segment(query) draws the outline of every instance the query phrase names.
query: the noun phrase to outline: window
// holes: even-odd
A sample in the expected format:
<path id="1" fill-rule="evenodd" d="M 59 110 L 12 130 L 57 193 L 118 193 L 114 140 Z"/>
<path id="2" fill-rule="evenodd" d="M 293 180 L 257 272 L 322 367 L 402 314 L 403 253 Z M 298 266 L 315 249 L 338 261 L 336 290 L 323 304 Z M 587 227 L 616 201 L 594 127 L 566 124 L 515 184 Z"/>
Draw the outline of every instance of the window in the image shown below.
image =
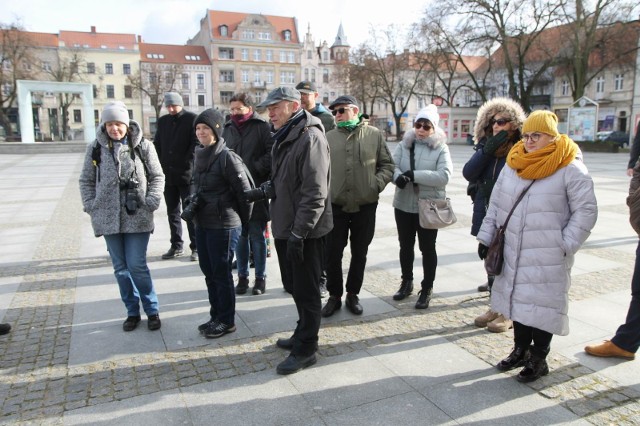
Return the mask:
<path id="1" fill-rule="evenodd" d="M 234 71 L 232 70 L 222 70 L 220 71 L 219 80 L 221 82 L 234 82 Z"/>
<path id="2" fill-rule="evenodd" d="M 261 61 L 261 50 L 257 49 L 253 51 L 253 60 L 256 61 Z"/>
<path id="3" fill-rule="evenodd" d="M 309 70 L 310 69 L 306 68 L 304 70 L 304 80 L 309 80 Z"/>
<path id="4" fill-rule="evenodd" d="M 226 25 L 222 25 L 219 27 L 220 33 L 220 35 L 226 37 L 228 34 L 228 27 Z"/>
<path id="5" fill-rule="evenodd" d="M 624 74 L 616 74 L 614 80 L 614 89 L 615 91 L 619 91 L 623 90 L 624 80 Z"/>
<path id="6" fill-rule="evenodd" d="M 133 110 L 131 109 L 126 110 L 128 111 L 128 115 L 130 120 L 133 119 Z"/>
<path id="7" fill-rule="evenodd" d="M 311 80 L 312 82 L 316 82 L 316 71 L 317 70 L 313 69 L 311 71 Z"/>
<path id="8" fill-rule="evenodd" d="M 329 70 L 325 68 L 324 70 L 323 68 L 323 75 L 322 79 L 323 83 L 329 83 Z"/>
<path id="9" fill-rule="evenodd" d="M 243 30 L 242 33 L 242 39 L 250 40 L 255 39 L 255 34 L 253 30 Z"/>
<path id="10" fill-rule="evenodd" d="M 43 61 L 42 63 L 42 67 L 43 71 L 50 72 L 52 70 L 50 62 L 46 61 Z"/>
<path id="11" fill-rule="evenodd" d="M 205 106 L 205 95 L 199 94 L 198 97 L 198 106 Z"/>
<path id="12" fill-rule="evenodd" d="M 274 83 L 274 72 L 272 71 L 267 71 L 266 74 L 267 77 L 266 78 L 267 83 L 272 84 Z"/>
<path id="13" fill-rule="evenodd" d="M 266 54 L 265 54 L 267 63 L 268 62 L 272 62 L 273 60 L 273 51 L 269 49 L 270 50 L 266 50 Z"/>
<path id="14" fill-rule="evenodd" d="M 95 63 L 91 62 L 90 62 L 88 63 L 87 64 L 87 73 L 91 74 L 95 74 Z"/>
<path id="15" fill-rule="evenodd" d="M 97 87 L 96 85 L 92 85 L 93 93 L 93 97 L 96 98 L 97 98 L 98 92 Z"/>
<path id="16" fill-rule="evenodd" d="M 157 83 L 157 76 L 155 72 L 149 72 L 149 76 L 148 74 L 149 79 L 149 83 L 152 84 L 152 85 Z"/>
<path id="17" fill-rule="evenodd" d="M 596 78 L 596 93 L 604 93 L 605 89 L 605 80 L 604 76 L 600 76 Z"/>
<path id="18" fill-rule="evenodd" d="M 96 108 L 96 110 L 94 110 L 94 119 L 95 125 L 98 125 L 99 123 L 99 112 Z"/>
<path id="19" fill-rule="evenodd" d="M 71 75 L 79 74 L 78 73 L 78 63 L 76 62 L 70 62 L 69 67 L 70 67 L 70 71 Z"/>
<path id="20" fill-rule="evenodd" d="M 291 41 L 291 31 L 289 30 L 285 30 L 283 33 L 284 40 L 287 41 Z"/>
<path id="21" fill-rule="evenodd" d="M 115 98 L 115 92 L 114 85 L 106 85 L 107 98 L 111 99 Z"/>
<path id="22" fill-rule="evenodd" d="M 204 74 L 197 74 L 197 89 L 200 90 L 204 90 L 205 83 L 205 79 Z"/>
<path id="23" fill-rule="evenodd" d="M 183 93 L 182 97 L 184 106 L 190 106 L 190 96 L 188 95 L 184 95 Z"/>
<path id="24" fill-rule="evenodd" d="M 220 47 L 219 50 L 219 59 L 234 59 L 234 52 L 232 48 L 226 48 Z"/>
<path id="25" fill-rule="evenodd" d="M 123 74 L 126 75 L 130 75 L 131 73 L 131 65 L 129 64 L 123 64 Z"/>
<path id="26" fill-rule="evenodd" d="M 242 70 L 241 73 L 241 79 L 242 83 L 248 83 L 249 81 L 249 71 L 247 70 Z"/>
<path id="27" fill-rule="evenodd" d="M 269 32 L 259 32 L 258 37 L 259 40 L 271 40 L 271 33 Z"/>
<path id="28" fill-rule="evenodd" d="M 569 93 L 569 82 L 566 80 L 562 80 L 561 85 L 561 93 L 563 96 L 567 96 Z"/>
<path id="29" fill-rule="evenodd" d="M 231 91 L 221 91 L 220 94 L 220 98 L 221 104 L 225 104 L 225 105 L 230 103 L 230 100 L 233 95 L 233 92 Z"/>
<path id="30" fill-rule="evenodd" d="M 295 63 L 295 52 L 288 52 L 288 62 L 291 63 Z"/>
<path id="31" fill-rule="evenodd" d="M 290 83 L 295 83 L 295 72 L 291 71 L 281 71 L 280 78 L 280 82 L 281 84 Z"/>
<path id="32" fill-rule="evenodd" d="M 242 49 L 241 50 L 241 60 L 244 61 L 248 61 L 248 58 L 249 54 L 248 49 L 244 48 Z"/>
<path id="33" fill-rule="evenodd" d="M 172 85 L 174 80 L 173 77 L 172 73 L 168 72 L 166 73 L 165 74 L 165 83 L 167 86 L 171 86 Z"/>
<path id="34" fill-rule="evenodd" d="M 105 73 L 108 74 L 113 74 L 113 64 L 111 63 L 106 63 L 105 66 Z"/>
<path id="35" fill-rule="evenodd" d="M 188 89 L 189 87 L 189 75 L 188 73 L 184 73 L 183 72 L 181 82 L 183 90 L 184 89 Z"/>
<path id="36" fill-rule="evenodd" d="M 280 51 L 280 62 L 284 63 L 285 61 L 286 63 L 286 52 L 284 51 Z"/>
<path id="37" fill-rule="evenodd" d="M 323 54 L 323 60 L 324 62 L 328 62 L 329 60 L 329 56 L 327 51 L 324 51 Z"/>
<path id="38" fill-rule="evenodd" d="M 259 71 L 255 71 L 254 74 L 254 82 L 257 83 L 262 83 L 261 76 L 260 72 Z"/>
<path id="39" fill-rule="evenodd" d="M 127 98 L 132 98 L 133 90 L 132 86 L 130 85 L 125 85 L 124 88 L 124 97 Z"/>
<path id="40" fill-rule="evenodd" d="M 74 123 L 81 123 L 82 121 L 81 114 L 81 110 L 79 109 L 74 109 L 73 111 Z"/>
<path id="41" fill-rule="evenodd" d="M 312 59 L 313 57 L 313 55 L 312 50 L 307 50 L 307 59 Z"/>
<path id="42" fill-rule="evenodd" d="M 328 104 L 330 102 L 329 99 L 329 94 L 328 92 L 324 92 L 323 95 L 323 101 L 321 101 L 325 104 Z"/>

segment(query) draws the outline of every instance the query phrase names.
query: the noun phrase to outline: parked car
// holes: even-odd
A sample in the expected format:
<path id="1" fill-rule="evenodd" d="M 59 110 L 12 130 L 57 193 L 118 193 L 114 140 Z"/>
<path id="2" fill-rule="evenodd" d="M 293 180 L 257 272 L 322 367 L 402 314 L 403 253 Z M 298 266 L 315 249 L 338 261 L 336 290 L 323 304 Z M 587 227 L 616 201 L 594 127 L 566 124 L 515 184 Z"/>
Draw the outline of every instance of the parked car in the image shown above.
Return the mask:
<path id="1" fill-rule="evenodd" d="M 613 131 L 611 130 L 607 130 L 609 131 L 600 131 L 596 133 L 596 139 L 602 141 L 604 141 Z"/>
<path id="2" fill-rule="evenodd" d="M 617 143 L 620 147 L 624 147 L 624 146 L 629 144 L 630 140 L 630 135 L 631 134 L 620 131 L 613 131 L 603 140 L 606 142 L 613 142 Z"/>

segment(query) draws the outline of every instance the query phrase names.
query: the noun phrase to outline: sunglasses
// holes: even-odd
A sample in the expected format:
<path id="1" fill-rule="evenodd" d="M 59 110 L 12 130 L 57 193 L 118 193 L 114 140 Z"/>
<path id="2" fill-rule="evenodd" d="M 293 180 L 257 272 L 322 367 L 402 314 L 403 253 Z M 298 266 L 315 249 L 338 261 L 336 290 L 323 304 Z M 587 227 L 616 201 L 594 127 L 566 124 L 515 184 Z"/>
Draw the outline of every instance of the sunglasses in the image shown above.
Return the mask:
<path id="1" fill-rule="evenodd" d="M 492 126 L 495 124 L 498 124 L 499 126 L 503 126 L 512 121 L 509 119 L 505 119 L 503 118 L 496 120 L 492 118 L 489 122 L 489 125 Z"/>
<path id="2" fill-rule="evenodd" d="M 332 115 L 335 116 L 339 113 L 340 114 L 344 114 L 346 110 L 351 110 L 351 107 L 340 107 L 342 108 L 338 108 L 331 111 Z"/>
<path id="3" fill-rule="evenodd" d="M 431 130 L 433 127 L 430 125 L 429 124 L 416 122 L 415 124 L 414 122 L 414 128 L 418 130 L 422 128 L 427 131 Z"/>

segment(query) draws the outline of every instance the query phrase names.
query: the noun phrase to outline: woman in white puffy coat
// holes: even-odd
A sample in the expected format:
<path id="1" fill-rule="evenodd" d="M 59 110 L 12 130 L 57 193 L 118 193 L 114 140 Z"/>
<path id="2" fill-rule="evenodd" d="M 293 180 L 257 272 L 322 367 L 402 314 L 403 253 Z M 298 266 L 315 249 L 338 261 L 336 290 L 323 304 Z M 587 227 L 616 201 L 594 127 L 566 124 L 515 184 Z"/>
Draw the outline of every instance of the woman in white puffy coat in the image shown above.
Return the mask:
<path id="1" fill-rule="evenodd" d="M 481 259 L 486 257 L 487 249 L 497 230 L 505 221 L 520 194 L 531 185 L 525 195 L 515 209 L 506 227 L 503 272 L 495 278 L 491 296 L 491 308 L 513 320 L 515 346 L 511 354 L 497 365 L 498 370 L 506 371 L 524 365 L 517 378 L 520 382 L 529 382 L 549 373 L 546 357 L 549 352 L 552 335 L 568 335 L 568 293 L 571 281 L 570 276 L 575 254 L 588 237 L 597 220 L 597 206 L 592 179 L 579 155 L 579 148 L 568 136 L 559 134 L 557 128 L 557 117 L 550 111 L 534 111 L 523 124 L 523 140 L 514 145 L 507 158 L 507 165 L 501 173 L 492 192 L 488 210 L 477 238 L 480 242 L 478 251 Z"/>

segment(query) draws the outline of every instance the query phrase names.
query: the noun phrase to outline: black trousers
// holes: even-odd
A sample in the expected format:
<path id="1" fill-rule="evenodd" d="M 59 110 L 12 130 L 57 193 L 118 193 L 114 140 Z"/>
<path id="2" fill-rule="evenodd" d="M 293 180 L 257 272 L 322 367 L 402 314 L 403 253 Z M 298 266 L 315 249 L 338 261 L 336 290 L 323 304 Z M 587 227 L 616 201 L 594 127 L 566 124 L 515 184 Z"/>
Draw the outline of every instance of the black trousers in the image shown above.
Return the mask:
<path id="1" fill-rule="evenodd" d="M 171 237 L 170 238 L 171 246 L 177 249 L 182 249 L 183 245 L 182 230 L 181 207 L 190 194 L 190 189 L 188 185 L 175 185 L 165 184 L 164 197 L 166 205 Z M 191 250 L 196 250 L 196 245 L 195 230 L 192 222 L 187 222 L 187 226 L 190 242 L 189 246 Z"/>
<path id="2" fill-rule="evenodd" d="M 341 206 L 332 203 L 333 215 L 333 230 L 328 234 L 327 251 L 327 288 L 331 296 L 341 297 L 343 293 L 343 284 L 342 261 L 344 249 L 350 239 L 351 259 L 346 282 L 346 292 L 359 295 L 363 282 L 367 258 L 368 248 L 373 238 L 375 230 L 376 214 L 378 202 L 360 206 L 360 211 L 353 213 L 344 212 Z"/>
<path id="3" fill-rule="evenodd" d="M 614 344 L 625 350 L 636 353 L 640 345 L 640 240 L 636 250 L 636 257 L 634 270 L 631 285 L 631 292 L 632 296 L 625 323 L 620 326 L 616 332 L 615 336 L 611 340 Z"/>
<path id="4" fill-rule="evenodd" d="M 403 281 L 409 280 L 413 280 L 413 267 L 415 256 L 414 250 L 416 234 L 418 238 L 419 248 L 422 254 L 423 277 L 422 288 L 432 288 L 435 278 L 438 259 L 436 249 L 436 242 L 438 230 L 421 228 L 419 222 L 419 217 L 418 213 L 408 213 L 398 209 L 394 209 L 395 219 L 397 227 L 400 249 L 399 256 Z"/>
<path id="5" fill-rule="evenodd" d="M 526 348 L 532 346 L 531 347 L 531 352 L 542 358 L 546 357 L 550 349 L 550 345 L 553 335 L 553 334 L 537 328 L 525 325 L 516 321 L 513 322 L 514 330 L 514 342 L 516 346 Z"/>
<path id="6" fill-rule="evenodd" d="M 291 262 L 287 259 L 287 239 L 274 239 L 284 289 L 292 293 L 299 317 L 296 328 L 293 334 L 293 348 L 291 352 L 293 355 L 308 356 L 316 352 L 318 345 L 318 336 L 321 320 L 321 299 L 319 285 L 322 268 L 322 255 L 326 247 L 326 237 L 304 239 L 304 261 L 299 264 Z"/>

